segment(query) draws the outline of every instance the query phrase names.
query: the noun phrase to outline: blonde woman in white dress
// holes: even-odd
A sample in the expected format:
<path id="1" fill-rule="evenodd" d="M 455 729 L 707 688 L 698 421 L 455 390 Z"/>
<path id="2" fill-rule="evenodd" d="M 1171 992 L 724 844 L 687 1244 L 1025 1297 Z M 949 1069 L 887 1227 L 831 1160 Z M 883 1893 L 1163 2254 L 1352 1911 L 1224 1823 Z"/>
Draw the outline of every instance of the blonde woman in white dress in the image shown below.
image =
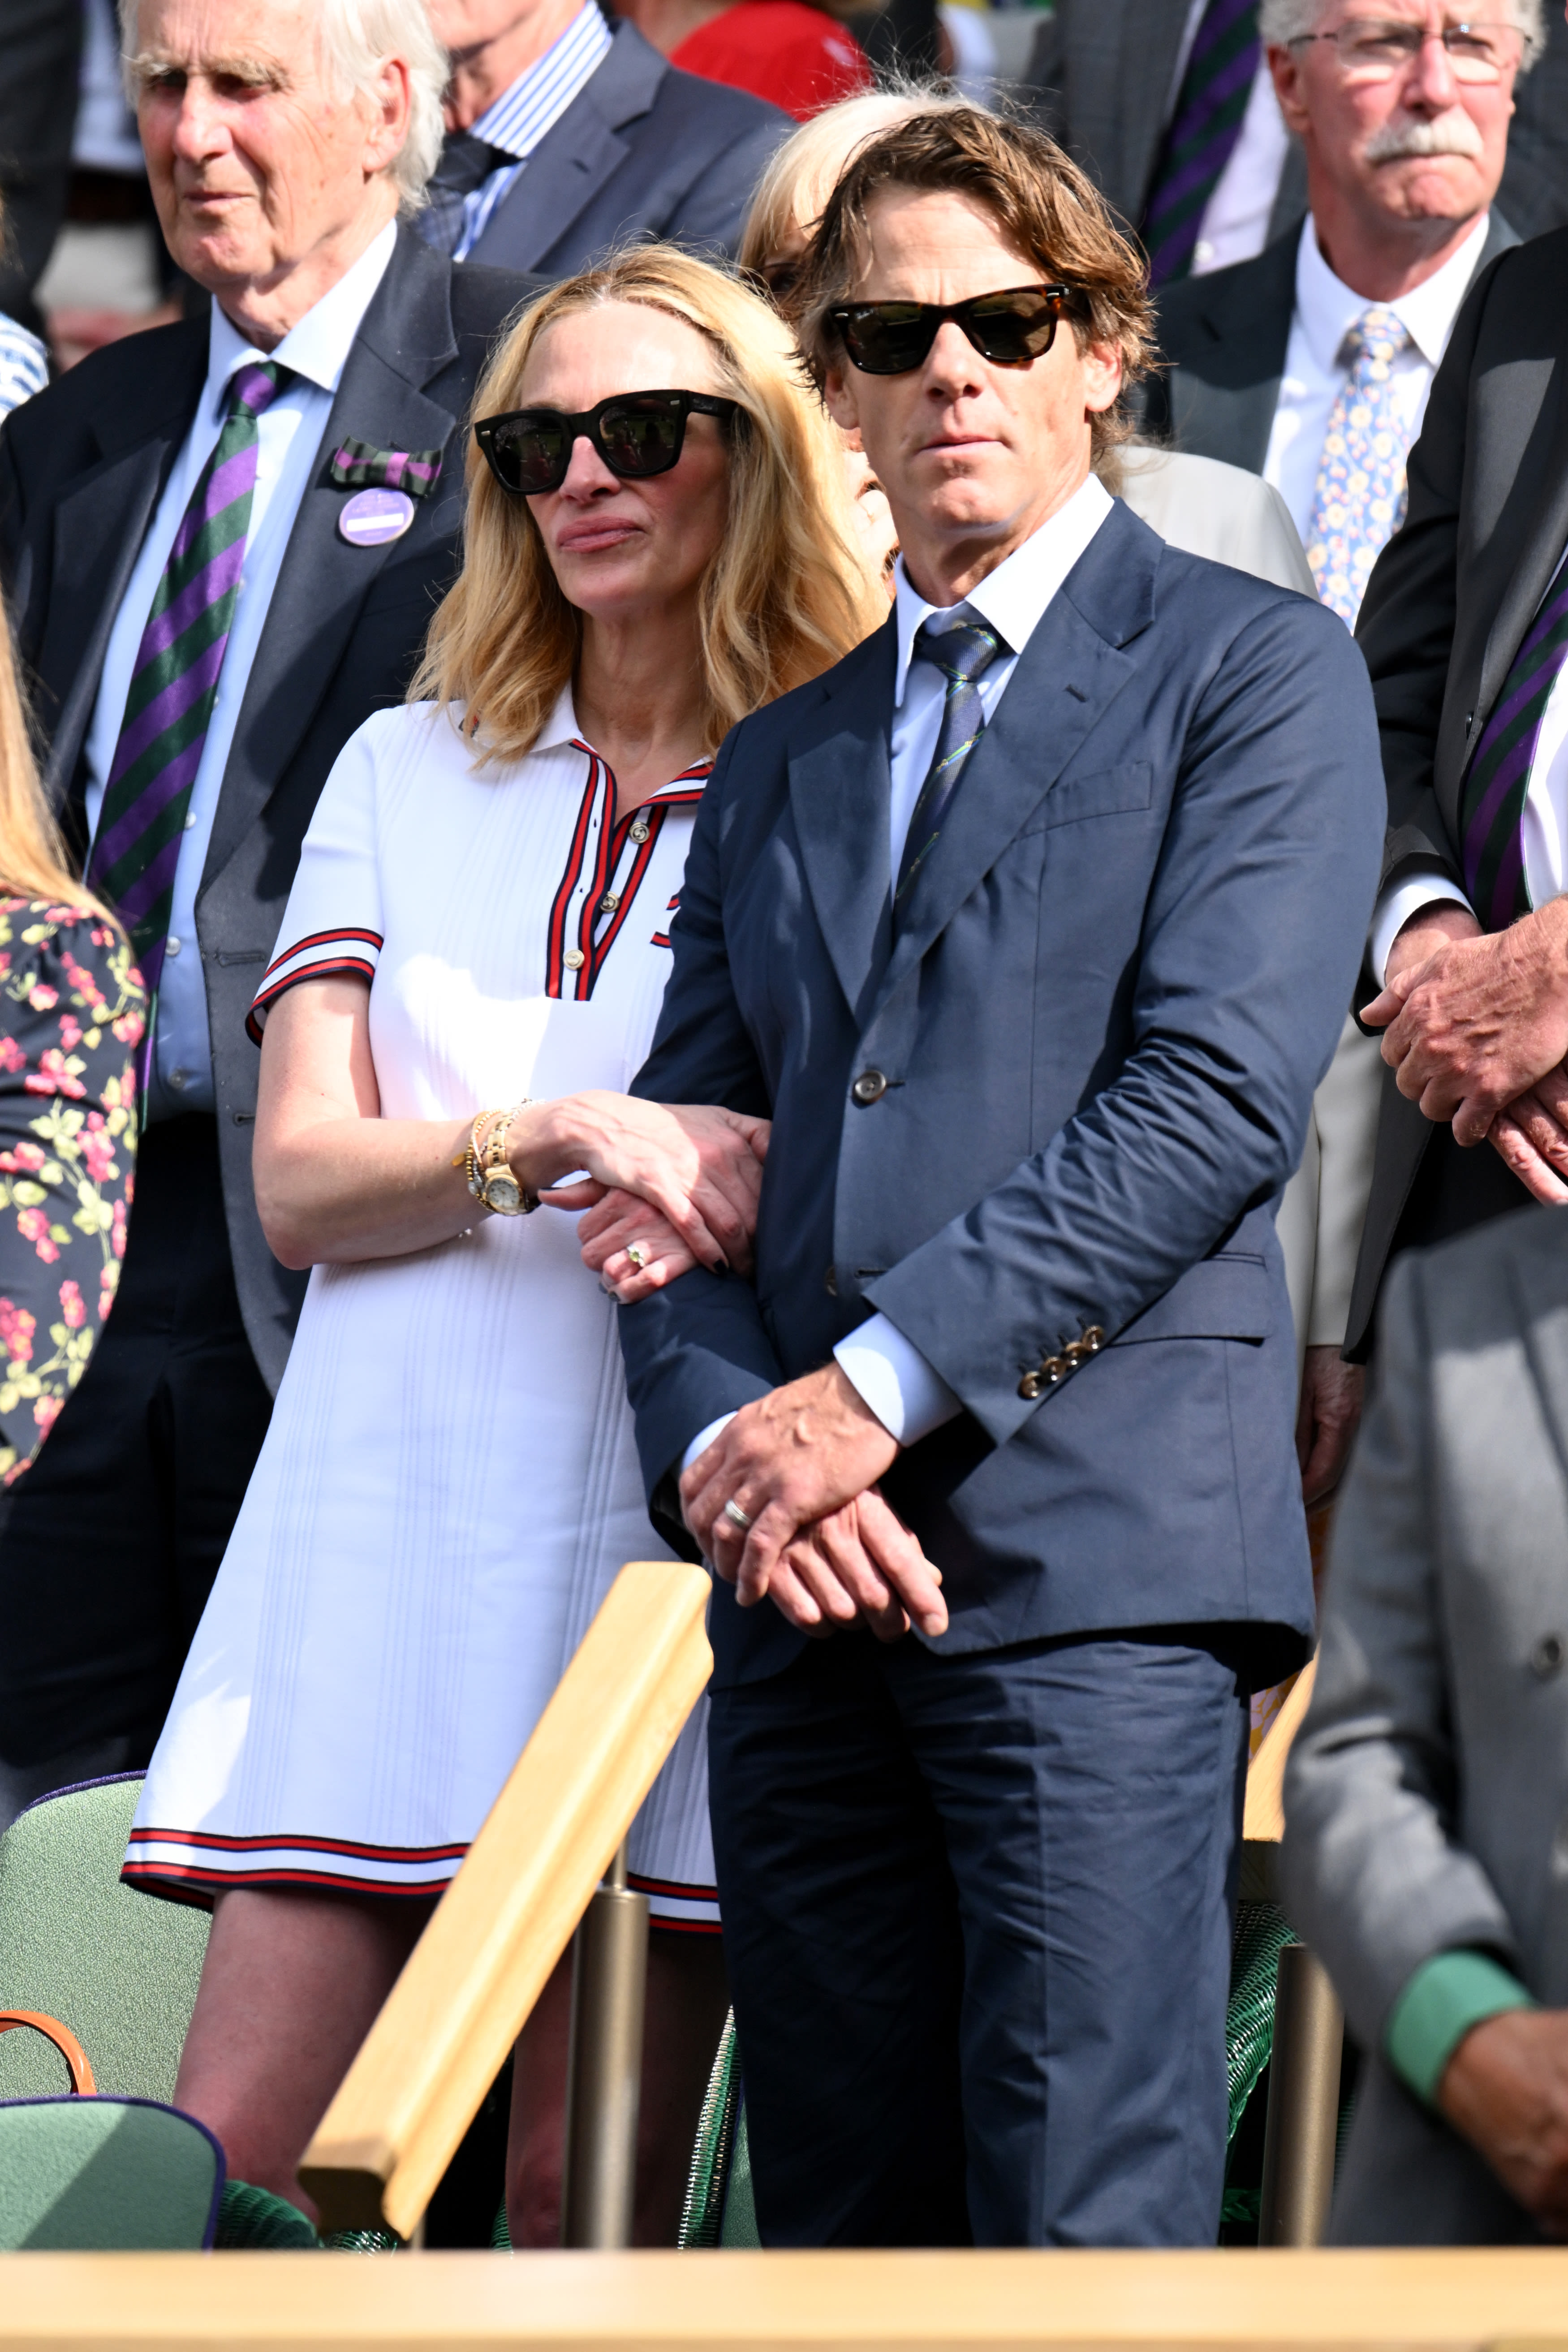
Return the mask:
<path id="1" fill-rule="evenodd" d="M 175 2097 L 224 2141 L 232 2175 L 309 2206 L 295 2172 L 314 2126 L 622 1561 L 660 1549 L 647 1520 L 607 1286 L 631 1298 L 703 1261 L 743 1276 L 767 1131 L 761 1121 L 626 1097 L 657 1023 L 694 808 L 721 737 L 746 711 L 834 663 L 879 615 L 881 602 L 858 557 L 833 431 L 803 386 L 784 330 L 738 282 L 668 249 L 645 247 L 550 291 L 511 332 L 479 391 L 463 576 L 439 611 L 411 703 L 372 719 L 347 745 L 323 792 L 252 1024 L 265 1031 L 255 1166 L 263 1224 L 284 1263 L 315 1270 L 269 1433 L 150 1770 L 124 1872 L 147 1892 L 214 1906 L 214 1928 Z M 694 1719 L 633 1827 L 630 1864 L 654 1910 L 637 2240 L 673 2242 L 691 2136 L 726 2000 L 708 1830 L 703 1725 Z M 568 1979 L 562 1968 L 518 2044 L 507 2195 L 514 2244 L 557 2243 Z"/>

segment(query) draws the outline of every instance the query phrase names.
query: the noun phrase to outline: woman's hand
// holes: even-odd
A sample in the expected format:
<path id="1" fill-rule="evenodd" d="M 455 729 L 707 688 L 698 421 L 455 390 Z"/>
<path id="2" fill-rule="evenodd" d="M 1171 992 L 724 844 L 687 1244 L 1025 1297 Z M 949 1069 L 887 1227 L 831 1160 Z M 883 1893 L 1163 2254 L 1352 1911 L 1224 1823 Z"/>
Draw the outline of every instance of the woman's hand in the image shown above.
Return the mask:
<path id="1" fill-rule="evenodd" d="M 514 1121 L 506 1140 L 509 1160 L 521 1182 L 556 1207 L 571 1210 L 595 1207 L 611 1192 L 632 1193 L 659 1213 L 695 1261 L 718 1271 L 748 1272 L 770 1122 L 711 1106 L 664 1106 L 598 1089 L 526 1108 Z M 562 1186 L 557 1179 L 584 1170 L 587 1181 Z"/>
<path id="2" fill-rule="evenodd" d="M 577 1228 L 584 1264 L 620 1304 L 632 1304 L 666 1286 L 698 1265 L 698 1261 L 668 1222 L 637 1195 L 617 1189 L 605 1192 L 598 1203 L 584 1215 Z M 637 1265 L 626 1253 L 636 1245 L 642 1261 Z"/>

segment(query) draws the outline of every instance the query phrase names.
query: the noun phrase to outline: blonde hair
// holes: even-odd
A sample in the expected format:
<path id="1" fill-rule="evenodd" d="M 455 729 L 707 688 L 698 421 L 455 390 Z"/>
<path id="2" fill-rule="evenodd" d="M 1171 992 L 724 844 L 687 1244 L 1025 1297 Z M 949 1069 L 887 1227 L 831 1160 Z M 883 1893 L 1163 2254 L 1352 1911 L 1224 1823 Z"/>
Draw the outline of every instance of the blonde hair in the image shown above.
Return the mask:
<path id="1" fill-rule="evenodd" d="M 28 726 L 18 692 L 9 630 L 0 617 L 0 895 L 80 909 L 114 923 L 115 918 L 70 872 L 64 845 L 43 793 Z"/>
<path id="2" fill-rule="evenodd" d="M 777 149 L 757 185 L 742 233 L 738 258 L 741 270 L 759 278 L 769 261 L 782 254 L 792 236 L 810 237 L 836 183 L 858 151 L 874 138 L 917 115 L 946 110 L 967 102 L 935 87 L 910 80 L 894 80 L 876 90 L 847 98 L 814 115 Z"/>
<path id="3" fill-rule="evenodd" d="M 475 394 L 476 416 L 516 409 L 531 357 L 546 331 L 565 316 L 615 303 L 646 304 L 693 326 L 712 346 L 717 391 L 741 408 L 730 430 L 730 503 L 723 540 L 700 587 L 702 738 L 711 751 L 738 719 L 835 664 L 886 616 L 886 603 L 858 549 L 839 438 L 805 377 L 788 332 L 773 310 L 731 276 L 668 247 L 653 244 L 629 248 L 546 291 L 522 315 L 489 362 Z M 559 587 L 528 499 L 509 495 L 496 480 L 469 436 L 463 572 L 437 612 L 408 699 L 462 706 L 481 766 L 515 760 L 529 751 L 574 671 L 582 643 L 582 616 Z"/>

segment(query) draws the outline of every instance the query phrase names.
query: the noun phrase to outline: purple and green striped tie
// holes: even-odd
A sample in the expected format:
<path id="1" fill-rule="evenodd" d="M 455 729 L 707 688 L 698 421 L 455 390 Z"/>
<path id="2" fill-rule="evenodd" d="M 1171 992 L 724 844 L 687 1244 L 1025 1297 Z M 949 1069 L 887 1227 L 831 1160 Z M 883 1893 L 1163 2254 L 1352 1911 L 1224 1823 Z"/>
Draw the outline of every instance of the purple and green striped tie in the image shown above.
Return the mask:
<path id="1" fill-rule="evenodd" d="M 89 886 L 118 908 L 151 996 L 155 995 L 165 953 L 175 871 L 191 793 L 201 759 L 236 607 L 257 477 L 259 419 L 291 374 L 269 362 L 246 363 L 231 377 L 226 419 L 182 519 L 142 632 L 88 869 Z M 152 1025 L 150 1022 L 142 1076 L 150 1058 Z"/>
<path id="2" fill-rule="evenodd" d="M 1150 257 L 1151 283 L 1156 287 L 1188 275 L 1205 210 L 1237 142 L 1260 58 L 1258 0 L 1208 0 L 1195 36 L 1147 205 L 1142 235 Z"/>
<path id="3" fill-rule="evenodd" d="M 1568 652 L 1568 580 L 1560 569 L 1519 648 L 1468 769 L 1461 793 L 1460 821 L 1463 872 L 1469 901 L 1487 932 L 1500 931 L 1531 907 L 1523 862 L 1522 816 L 1546 703 Z"/>

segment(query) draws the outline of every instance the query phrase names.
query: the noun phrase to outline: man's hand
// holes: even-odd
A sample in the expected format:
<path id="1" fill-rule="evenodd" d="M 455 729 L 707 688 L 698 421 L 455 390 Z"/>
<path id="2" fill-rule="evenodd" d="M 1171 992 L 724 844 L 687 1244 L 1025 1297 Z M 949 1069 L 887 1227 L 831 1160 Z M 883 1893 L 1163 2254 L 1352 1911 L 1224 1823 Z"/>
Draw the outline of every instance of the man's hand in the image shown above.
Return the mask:
<path id="1" fill-rule="evenodd" d="M 1403 931 L 1390 958 L 1388 984 L 1362 1014 L 1368 1025 L 1385 1029 L 1382 1055 L 1395 1069 L 1398 1087 L 1434 1122 L 1451 1120 L 1457 1142 L 1470 1146 L 1485 1139 L 1498 1114 L 1568 1055 L 1568 902 L 1559 899 L 1500 933 L 1482 936 L 1465 909 L 1432 909 L 1405 928 L 1416 937 L 1402 957 Z M 1415 955 L 1445 915 L 1444 939 L 1422 962 Z M 1467 923 L 1474 927 L 1463 938 L 1456 933 Z"/>
<path id="2" fill-rule="evenodd" d="M 769 1596 L 789 1621 L 819 1639 L 862 1618 L 880 1641 L 894 1642 L 909 1631 L 910 1620 L 899 1593 L 926 1591 L 928 1619 L 940 1610 L 942 1625 L 923 1621 L 923 1630 L 934 1633 L 946 1625 L 945 1607 L 931 1598 L 941 1581 L 940 1572 L 922 1558 L 918 1543 L 875 1489 L 871 1489 L 795 1537 L 784 1549 L 770 1576 Z"/>
<path id="3" fill-rule="evenodd" d="M 1448 2121 L 1476 2147 L 1509 2191 L 1552 2239 L 1568 2239 L 1568 2011 L 1518 2009 L 1481 2021 L 1465 2035 L 1448 2062 L 1437 2089 L 1437 2104 Z"/>
<path id="4" fill-rule="evenodd" d="M 741 1605 L 752 1606 L 768 1592 L 781 1557 L 796 1537 L 862 1496 L 897 1458 L 898 1445 L 836 1363 L 788 1384 L 742 1408 L 683 1475 L 680 1486 L 685 1521 L 719 1573 L 736 1585 Z M 878 1564 L 914 1622 L 928 1634 L 944 1630 L 947 1613 L 928 1566 L 890 1559 Z M 815 1591 L 799 1580 L 805 1559 L 791 1565 L 795 1586 L 816 1602 Z M 724 1510 L 731 1500 L 752 1524 L 744 1532 Z M 804 1615 L 791 1622 L 814 1623 L 819 1621 Z"/>
<path id="5" fill-rule="evenodd" d="M 1568 1069 L 1560 1065 L 1507 1107 L 1494 1120 L 1488 1138 L 1507 1165 L 1537 1200 L 1554 1206 L 1568 1203 Z"/>
<path id="6" fill-rule="evenodd" d="M 1364 1392 L 1364 1368 L 1343 1362 L 1337 1346 L 1316 1345 L 1306 1348 L 1296 1433 L 1304 1507 L 1310 1511 L 1328 1497 L 1339 1483 L 1361 1417 Z"/>

